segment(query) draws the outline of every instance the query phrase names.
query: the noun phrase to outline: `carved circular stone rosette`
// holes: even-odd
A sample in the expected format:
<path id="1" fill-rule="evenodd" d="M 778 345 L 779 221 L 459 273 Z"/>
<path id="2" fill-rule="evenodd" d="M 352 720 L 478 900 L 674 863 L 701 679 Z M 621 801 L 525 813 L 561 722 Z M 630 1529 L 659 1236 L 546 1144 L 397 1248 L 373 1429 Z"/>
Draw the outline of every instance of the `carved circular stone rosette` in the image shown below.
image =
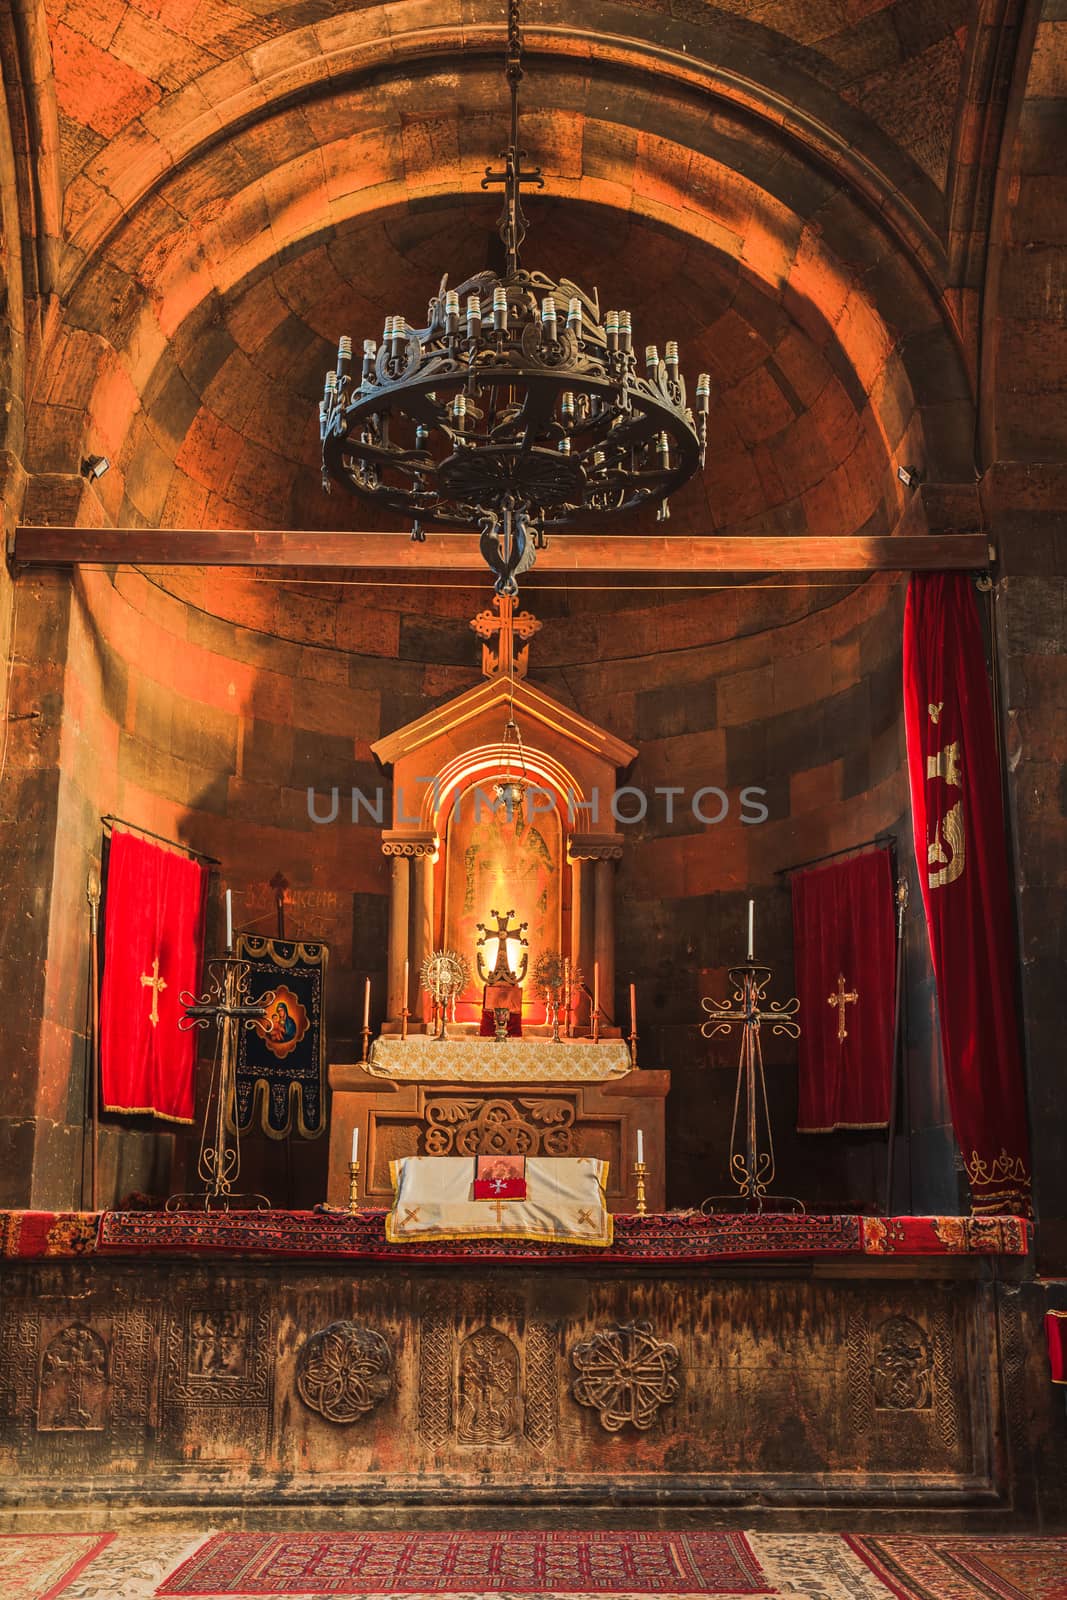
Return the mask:
<path id="1" fill-rule="evenodd" d="M 313 1334 L 300 1350 L 297 1360 L 296 1385 L 301 1398 L 308 1407 L 333 1423 L 346 1424 L 357 1421 L 372 1410 L 391 1393 L 393 1381 L 392 1357 L 385 1339 L 375 1331 L 349 1321 L 338 1321 Z"/>
<path id="2" fill-rule="evenodd" d="M 680 1389 L 675 1370 L 679 1363 L 679 1352 L 673 1344 L 656 1339 L 648 1322 L 631 1322 L 604 1329 L 574 1347 L 570 1357 L 578 1373 L 571 1390 L 577 1402 L 598 1410 L 601 1424 L 608 1432 L 618 1432 L 629 1423 L 641 1430 L 649 1429 L 662 1406 L 674 1402 Z"/>

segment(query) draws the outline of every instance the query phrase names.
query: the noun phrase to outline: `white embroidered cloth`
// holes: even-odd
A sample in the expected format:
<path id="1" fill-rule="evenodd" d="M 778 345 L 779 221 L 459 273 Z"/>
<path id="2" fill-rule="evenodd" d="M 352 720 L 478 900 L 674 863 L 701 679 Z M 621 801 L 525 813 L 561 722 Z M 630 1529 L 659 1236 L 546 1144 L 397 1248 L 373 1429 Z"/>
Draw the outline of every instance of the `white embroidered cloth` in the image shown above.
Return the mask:
<path id="1" fill-rule="evenodd" d="M 453 1083 L 486 1082 L 553 1082 L 602 1081 L 624 1076 L 633 1069 L 627 1042 L 620 1039 L 605 1040 L 598 1044 L 580 1041 L 556 1042 L 546 1038 L 515 1038 L 504 1042 L 478 1037 L 437 1040 L 421 1034 L 403 1039 L 396 1035 L 383 1035 L 374 1042 L 366 1070 L 373 1075 L 394 1080 L 446 1081 Z"/>
<path id="2" fill-rule="evenodd" d="M 394 1243 L 422 1239 L 463 1239 L 494 1238 L 609 1245 L 613 1238 L 613 1220 L 604 1199 L 609 1162 L 592 1158 L 529 1157 L 526 1161 L 527 1199 L 473 1200 L 475 1158 L 412 1156 L 391 1162 L 395 1206 L 386 1216 L 386 1240 Z"/>

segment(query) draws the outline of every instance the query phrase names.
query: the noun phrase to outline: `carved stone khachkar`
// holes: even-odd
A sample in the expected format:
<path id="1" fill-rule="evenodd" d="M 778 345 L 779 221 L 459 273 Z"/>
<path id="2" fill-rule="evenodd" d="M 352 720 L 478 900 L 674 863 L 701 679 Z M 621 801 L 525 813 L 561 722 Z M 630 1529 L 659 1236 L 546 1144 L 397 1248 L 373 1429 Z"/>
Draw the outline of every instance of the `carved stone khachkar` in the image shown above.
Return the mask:
<path id="1" fill-rule="evenodd" d="M 44 1351 L 41 1366 L 37 1425 L 39 1431 L 97 1431 L 105 1428 L 108 1390 L 108 1372 L 107 1347 L 99 1334 L 82 1324 L 71 1324 L 55 1334 Z"/>
<path id="2" fill-rule="evenodd" d="M 923 1328 L 910 1318 L 900 1316 L 887 1319 L 875 1331 L 875 1350 L 872 1374 L 876 1408 L 903 1411 L 929 1410 L 933 1405 L 934 1360 L 931 1339 Z"/>
<path id="3" fill-rule="evenodd" d="M 393 1364 L 388 1344 L 378 1332 L 348 1321 L 338 1321 L 310 1336 L 297 1357 L 296 1387 L 304 1403 L 329 1421 L 341 1424 L 353 1423 L 370 1412 L 391 1392 L 393 1381 Z"/>
<path id="4" fill-rule="evenodd" d="M 559 1097 L 482 1100 L 439 1097 L 426 1103 L 423 1152 L 430 1155 L 508 1154 L 561 1157 L 581 1154 L 575 1125 L 576 1115 L 574 1101 Z"/>
<path id="5" fill-rule="evenodd" d="M 501 1331 L 483 1327 L 469 1336 L 461 1346 L 459 1360 L 459 1397 L 458 1440 L 464 1444 L 494 1444 L 506 1442 L 519 1431 L 519 1353 L 511 1339 Z"/>
<path id="6" fill-rule="evenodd" d="M 571 1390 L 578 1403 L 598 1409 L 601 1424 L 608 1432 L 617 1432 L 629 1423 L 643 1431 L 651 1426 L 662 1406 L 674 1402 L 680 1387 L 675 1371 L 680 1361 L 676 1345 L 655 1338 L 649 1322 L 629 1322 L 599 1331 L 573 1348 L 570 1358 L 578 1373 Z"/>

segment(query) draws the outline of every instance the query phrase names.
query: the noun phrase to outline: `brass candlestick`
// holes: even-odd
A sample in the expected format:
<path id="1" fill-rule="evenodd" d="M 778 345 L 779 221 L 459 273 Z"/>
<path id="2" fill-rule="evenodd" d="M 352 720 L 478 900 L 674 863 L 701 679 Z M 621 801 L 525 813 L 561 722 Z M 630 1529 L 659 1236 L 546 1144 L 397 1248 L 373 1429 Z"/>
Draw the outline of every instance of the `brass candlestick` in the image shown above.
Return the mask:
<path id="1" fill-rule="evenodd" d="M 360 1165 L 359 1160 L 352 1160 L 349 1164 L 349 1196 L 348 1209 L 351 1214 L 359 1210 L 358 1196 Z"/>
<path id="2" fill-rule="evenodd" d="M 369 1057 L 369 1046 L 372 1030 L 366 1023 L 362 1028 L 362 1054 L 361 1059 L 365 1064 Z"/>
<path id="3" fill-rule="evenodd" d="M 628 1039 L 630 1052 L 631 1064 L 633 1068 L 637 1068 L 637 1051 L 638 1035 L 635 1030 L 630 1032 Z"/>
<path id="4" fill-rule="evenodd" d="M 636 1161 L 632 1169 L 636 1180 L 636 1214 L 643 1215 L 647 1214 L 645 1179 L 647 1172 L 647 1165 L 642 1161 Z"/>
<path id="5" fill-rule="evenodd" d="M 401 1013 L 401 1039 L 406 1040 L 408 1032 L 408 1022 L 410 1014 L 409 1009 L 405 1003 Z"/>

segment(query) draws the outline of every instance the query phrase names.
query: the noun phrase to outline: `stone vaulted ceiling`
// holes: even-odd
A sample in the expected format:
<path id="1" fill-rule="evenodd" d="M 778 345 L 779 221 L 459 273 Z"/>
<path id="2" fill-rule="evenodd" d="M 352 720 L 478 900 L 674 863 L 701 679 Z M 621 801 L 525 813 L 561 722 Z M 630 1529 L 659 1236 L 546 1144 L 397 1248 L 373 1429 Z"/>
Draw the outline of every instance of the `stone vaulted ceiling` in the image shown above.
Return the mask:
<path id="1" fill-rule="evenodd" d="M 23 274 L 35 313 L 24 329 L 27 517 L 181 525 L 370 527 L 364 508 L 319 490 L 316 398 L 338 334 L 375 335 L 391 311 L 418 322 L 445 269 L 457 280 L 487 263 L 498 204 L 478 184 L 506 138 L 502 74 L 503 0 L 408 0 L 350 5 L 330 0 L 18 0 L 5 45 L 5 77 L 23 90 L 12 128 L 22 197 Z M 1011 0 L 528 0 L 523 140 L 549 180 L 544 197 L 532 197 L 525 260 L 599 287 L 603 304 L 629 304 L 642 339 L 680 339 L 690 371 L 707 366 L 716 383 L 707 474 L 675 500 L 674 531 L 891 532 L 906 502 L 894 468 L 916 464 L 934 483 L 972 485 L 975 475 L 975 396 L 981 362 L 979 302 L 1000 126 L 1016 44 Z M 87 450 L 109 455 L 114 467 L 88 501 L 76 468 Z"/>

